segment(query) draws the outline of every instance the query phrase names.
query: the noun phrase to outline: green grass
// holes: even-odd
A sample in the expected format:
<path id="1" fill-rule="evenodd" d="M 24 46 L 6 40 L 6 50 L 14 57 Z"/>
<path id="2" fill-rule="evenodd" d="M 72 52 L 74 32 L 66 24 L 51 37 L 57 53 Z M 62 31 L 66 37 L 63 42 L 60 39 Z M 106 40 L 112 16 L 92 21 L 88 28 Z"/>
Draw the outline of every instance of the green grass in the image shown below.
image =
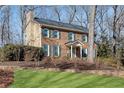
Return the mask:
<path id="1" fill-rule="evenodd" d="M 106 87 L 107 88 L 124 87 L 124 78 L 115 77 L 107 76 L 103 76 L 88 74 L 77 73 L 61 72 L 54 72 L 38 70 L 19 70 L 15 71 L 15 76 L 14 80 L 15 80 L 13 84 L 9 87 L 24 88 L 40 88 L 38 87 L 47 88 L 96 88 L 100 87 L 102 88 Z"/>

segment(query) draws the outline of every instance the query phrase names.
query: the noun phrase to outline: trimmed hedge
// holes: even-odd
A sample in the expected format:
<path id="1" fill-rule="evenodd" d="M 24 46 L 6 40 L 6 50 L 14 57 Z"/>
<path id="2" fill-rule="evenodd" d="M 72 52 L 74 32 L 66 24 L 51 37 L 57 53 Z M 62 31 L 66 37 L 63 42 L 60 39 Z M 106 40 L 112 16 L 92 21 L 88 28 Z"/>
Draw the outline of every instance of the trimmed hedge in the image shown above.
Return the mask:
<path id="1" fill-rule="evenodd" d="M 4 47 L 0 48 L 0 61 L 41 61 L 44 55 L 43 50 L 44 49 L 36 47 L 30 46 L 16 45 L 10 44 L 6 44 Z"/>

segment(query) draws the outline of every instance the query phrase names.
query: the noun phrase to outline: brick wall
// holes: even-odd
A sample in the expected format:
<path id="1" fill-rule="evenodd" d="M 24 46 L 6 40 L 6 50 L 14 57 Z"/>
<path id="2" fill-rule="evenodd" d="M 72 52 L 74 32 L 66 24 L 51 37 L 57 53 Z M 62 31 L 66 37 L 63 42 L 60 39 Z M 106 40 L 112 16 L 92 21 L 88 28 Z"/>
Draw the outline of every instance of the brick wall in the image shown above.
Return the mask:
<path id="1" fill-rule="evenodd" d="M 68 32 L 70 32 L 65 30 L 59 29 L 58 29 L 58 32 L 59 30 L 61 34 L 61 38 L 60 39 L 52 38 L 42 38 L 42 30 L 41 32 L 42 28 L 42 24 L 40 24 L 34 21 L 32 17 L 32 13 L 30 11 L 27 15 L 27 20 L 26 20 L 28 24 L 26 30 L 25 45 L 33 46 L 38 47 L 42 47 L 43 44 L 53 45 L 56 44 L 61 46 L 61 56 L 66 56 L 67 54 L 68 48 L 65 44 L 67 41 L 68 43 Z M 75 37 L 76 41 L 78 38 L 81 42 L 82 40 L 82 33 L 78 32 L 75 33 Z M 51 28 L 56 30 L 57 30 L 57 29 L 53 28 Z"/>
<path id="2" fill-rule="evenodd" d="M 45 44 L 51 45 L 55 45 L 56 44 L 61 46 L 61 57 L 66 56 L 67 56 L 67 51 L 69 50 L 67 46 L 66 47 L 65 43 L 68 42 L 68 32 L 70 31 L 60 30 L 59 29 L 61 36 L 61 38 L 60 39 L 52 38 L 42 38 L 41 41 L 42 45 Z M 75 33 L 75 40 L 80 39 L 78 40 L 82 41 L 82 37 L 81 39 L 82 33 Z"/>

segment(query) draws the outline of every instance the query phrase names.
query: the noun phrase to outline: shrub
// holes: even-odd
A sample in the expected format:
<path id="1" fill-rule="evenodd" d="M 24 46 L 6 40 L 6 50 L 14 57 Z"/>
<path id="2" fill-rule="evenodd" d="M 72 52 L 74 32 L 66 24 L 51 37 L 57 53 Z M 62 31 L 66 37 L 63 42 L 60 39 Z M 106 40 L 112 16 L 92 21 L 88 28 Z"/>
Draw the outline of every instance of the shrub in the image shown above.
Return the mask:
<path id="1" fill-rule="evenodd" d="M 10 44 L 5 45 L 3 48 L 0 49 L 1 54 L 0 52 L 0 59 L 2 59 L 1 62 L 2 60 L 7 61 L 38 61 L 42 60 L 42 59 L 44 55 L 42 48 L 35 47 L 29 46 L 16 45 Z"/>
<path id="2" fill-rule="evenodd" d="M 123 47 L 119 50 L 120 52 L 119 58 L 122 65 L 124 66 L 124 48 Z"/>
<path id="3" fill-rule="evenodd" d="M 15 61 L 16 59 L 16 57 L 18 53 L 17 51 L 18 51 L 17 47 L 11 44 L 8 45 L 8 44 L 3 47 L 4 54 L 3 52 L 5 62 L 6 61 L 10 61 L 8 60 L 12 61 Z"/>
<path id="4" fill-rule="evenodd" d="M 97 62 L 100 64 L 104 64 L 109 66 L 116 67 L 117 65 L 117 64 L 116 60 L 117 62 L 116 58 L 110 57 L 104 58 L 106 57 L 99 57 L 96 59 L 96 63 Z"/>
<path id="5" fill-rule="evenodd" d="M 24 49 L 24 56 L 25 54 L 24 59 L 27 61 L 37 61 L 42 60 L 43 56 L 44 56 L 43 49 L 41 48 L 33 47 L 29 46 L 31 47 L 27 46 L 25 46 Z"/>
<path id="6" fill-rule="evenodd" d="M 0 48 L 0 61 L 3 62 L 4 60 L 4 54 L 3 56 L 4 53 L 2 48 Z"/>
<path id="7" fill-rule="evenodd" d="M 112 52 L 111 49 L 108 44 L 106 44 L 102 43 L 104 44 L 100 44 L 98 45 L 97 56 L 100 57 L 110 57 Z"/>

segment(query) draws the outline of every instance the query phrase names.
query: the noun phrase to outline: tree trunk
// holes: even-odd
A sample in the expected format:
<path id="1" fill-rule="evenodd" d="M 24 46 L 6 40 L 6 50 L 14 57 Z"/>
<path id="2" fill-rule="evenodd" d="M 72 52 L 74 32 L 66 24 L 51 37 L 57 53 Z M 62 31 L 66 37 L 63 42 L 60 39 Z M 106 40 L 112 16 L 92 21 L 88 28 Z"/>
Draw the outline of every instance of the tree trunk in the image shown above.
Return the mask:
<path id="1" fill-rule="evenodd" d="M 96 10 L 96 6 L 94 5 L 95 6 L 91 6 L 91 12 L 89 16 L 89 32 L 88 45 L 88 62 L 93 63 L 94 63 L 94 47 L 93 49 L 94 41 L 94 30 L 95 20 Z"/>

